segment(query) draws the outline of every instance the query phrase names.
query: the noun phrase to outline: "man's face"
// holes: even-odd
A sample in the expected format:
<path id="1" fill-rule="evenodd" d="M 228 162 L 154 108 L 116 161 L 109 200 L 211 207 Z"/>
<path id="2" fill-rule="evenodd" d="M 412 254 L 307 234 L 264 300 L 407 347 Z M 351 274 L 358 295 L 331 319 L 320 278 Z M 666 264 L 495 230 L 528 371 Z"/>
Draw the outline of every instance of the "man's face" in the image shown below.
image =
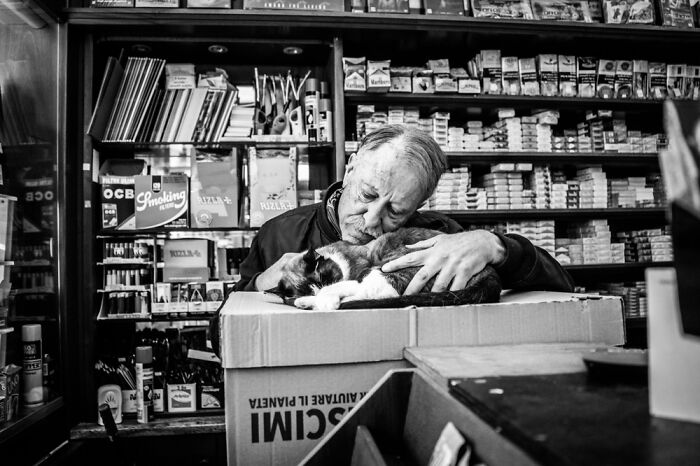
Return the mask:
<path id="1" fill-rule="evenodd" d="M 399 159 L 396 154 L 397 147 L 390 143 L 385 144 L 370 152 L 360 152 L 348 165 L 343 183 L 344 189 L 338 205 L 338 215 L 342 239 L 355 244 L 364 244 L 386 232 L 394 231 L 403 225 L 419 206 L 423 199 L 423 191 L 418 172 L 403 160 Z"/>

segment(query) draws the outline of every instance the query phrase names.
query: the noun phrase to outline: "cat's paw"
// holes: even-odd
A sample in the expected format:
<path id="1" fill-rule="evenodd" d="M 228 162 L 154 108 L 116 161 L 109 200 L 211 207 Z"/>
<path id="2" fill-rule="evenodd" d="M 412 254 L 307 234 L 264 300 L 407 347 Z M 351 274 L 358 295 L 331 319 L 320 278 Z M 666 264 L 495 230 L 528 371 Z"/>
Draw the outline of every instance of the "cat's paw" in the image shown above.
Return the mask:
<path id="1" fill-rule="evenodd" d="M 340 296 L 335 294 L 325 294 L 321 293 L 315 297 L 316 301 L 313 308 L 321 311 L 328 311 L 337 310 L 340 305 Z"/>
<path id="2" fill-rule="evenodd" d="M 294 302 L 295 307 L 303 309 L 313 309 L 315 305 L 317 296 L 304 296 L 306 297 L 301 297 L 296 299 Z"/>

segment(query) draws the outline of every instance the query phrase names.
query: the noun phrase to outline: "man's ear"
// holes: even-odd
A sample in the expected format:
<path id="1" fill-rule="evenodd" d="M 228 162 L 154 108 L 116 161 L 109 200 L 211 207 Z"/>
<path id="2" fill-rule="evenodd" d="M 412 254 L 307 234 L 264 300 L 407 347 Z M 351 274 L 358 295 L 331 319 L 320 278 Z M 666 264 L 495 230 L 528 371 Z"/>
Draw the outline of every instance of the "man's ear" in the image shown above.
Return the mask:
<path id="1" fill-rule="evenodd" d="M 353 172 L 357 163 L 357 158 L 358 160 L 357 154 L 351 154 L 346 165 L 345 170 L 343 181 L 343 185 L 344 187 L 347 183 L 349 175 Z"/>

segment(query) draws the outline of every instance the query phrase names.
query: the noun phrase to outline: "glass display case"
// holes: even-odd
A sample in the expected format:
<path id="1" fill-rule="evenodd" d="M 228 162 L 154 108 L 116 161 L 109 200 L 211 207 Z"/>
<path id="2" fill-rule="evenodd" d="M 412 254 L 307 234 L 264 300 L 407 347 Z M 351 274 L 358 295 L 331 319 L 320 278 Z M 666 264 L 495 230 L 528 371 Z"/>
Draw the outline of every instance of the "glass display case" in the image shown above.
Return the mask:
<path id="1" fill-rule="evenodd" d="M 66 295 L 63 280 L 66 264 L 65 227 L 65 168 L 63 118 L 64 109 L 62 68 L 63 30 L 50 16 L 30 3 L 1 0 L 0 5 L 0 447 L 2 464 L 31 464 L 44 457 L 67 438 L 68 421 L 66 412 L 65 381 Z"/>

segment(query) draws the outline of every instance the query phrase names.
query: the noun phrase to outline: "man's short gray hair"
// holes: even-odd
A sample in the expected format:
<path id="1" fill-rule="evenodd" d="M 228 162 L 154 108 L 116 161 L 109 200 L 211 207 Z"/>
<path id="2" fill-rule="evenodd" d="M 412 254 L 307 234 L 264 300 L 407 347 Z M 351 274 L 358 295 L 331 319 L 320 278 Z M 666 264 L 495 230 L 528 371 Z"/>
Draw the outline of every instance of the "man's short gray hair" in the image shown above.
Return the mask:
<path id="1" fill-rule="evenodd" d="M 366 135 L 361 142 L 358 155 L 368 151 L 373 151 L 385 144 L 391 144 L 397 148 L 397 155 L 408 163 L 408 165 L 417 170 L 419 175 L 424 193 L 423 200 L 427 199 L 434 191 L 441 176 L 447 168 L 447 162 L 445 154 L 429 133 L 403 124 L 383 125 L 378 129 Z"/>

